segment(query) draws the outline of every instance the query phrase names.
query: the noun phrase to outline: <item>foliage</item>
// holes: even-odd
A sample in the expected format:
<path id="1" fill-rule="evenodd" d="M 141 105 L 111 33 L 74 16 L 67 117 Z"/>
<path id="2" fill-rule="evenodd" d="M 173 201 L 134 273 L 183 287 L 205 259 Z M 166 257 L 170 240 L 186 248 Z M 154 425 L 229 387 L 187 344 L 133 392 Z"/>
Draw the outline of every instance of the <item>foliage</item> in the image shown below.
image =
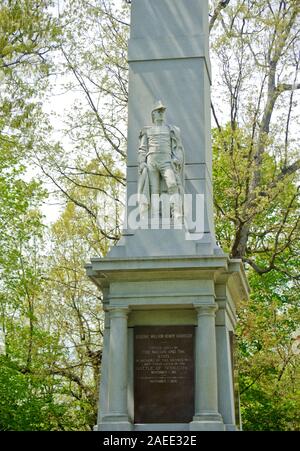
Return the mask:
<path id="1" fill-rule="evenodd" d="M 242 401 L 242 417 L 245 430 L 299 430 L 299 376 L 299 355 L 297 351 L 294 333 L 297 329 L 300 318 L 299 299 L 297 293 L 299 286 L 290 287 L 288 277 L 273 271 L 261 277 L 253 272 L 249 275 L 252 291 L 250 302 L 241 306 L 239 314 L 239 322 L 238 329 L 240 356 L 239 360 L 241 403 Z"/>
<path id="2" fill-rule="evenodd" d="M 37 325 L 37 319 L 41 290 L 41 268 L 38 262 L 37 247 L 42 245 L 43 224 L 39 207 L 45 193 L 38 181 L 26 179 L 26 163 L 24 159 L 31 146 L 39 107 L 37 100 L 45 84 L 44 79 L 50 67 L 45 55 L 50 51 L 49 40 L 52 46 L 57 34 L 57 29 L 47 10 L 50 2 L 6 1 L 1 3 L 0 12 L 0 183 L 0 319 L 1 341 L 0 377 L 1 381 L 1 430 L 24 430 L 56 428 L 64 407 L 54 402 L 51 387 L 55 382 L 49 380 L 45 374 L 48 363 L 47 347 L 53 338 Z"/>
<path id="3" fill-rule="evenodd" d="M 60 117 L 63 139 L 51 145 L 49 141 L 49 134 L 46 130 L 46 136 L 41 136 L 38 150 L 33 152 L 32 159 L 63 194 L 63 198 L 74 203 L 88 214 L 91 222 L 95 224 L 99 218 L 103 219 L 104 214 L 99 213 L 99 205 L 106 204 L 115 210 L 115 221 L 111 224 L 106 224 L 102 219 L 98 224 L 104 239 L 108 240 L 106 245 L 119 238 L 123 206 L 123 197 L 125 186 L 126 131 L 127 109 L 127 64 L 126 60 L 128 31 L 129 26 L 122 17 L 128 14 L 128 5 L 123 3 L 120 12 L 113 4 L 109 5 L 107 1 L 68 0 L 64 4 L 61 20 L 63 31 L 58 56 L 58 68 L 63 75 L 60 91 L 72 92 L 72 107 L 63 111 Z M 85 193 L 84 199 L 80 196 L 81 192 Z"/>
<path id="4" fill-rule="evenodd" d="M 298 133 L 296 112 L 299 84 L 297 80 L 300 54 L 299 17 L 299 2 L 256 2 L 232 1 L 218 16 L 212 34 L 212 44 L 213 57 L 221 68 L 219 80 L 216 84 L 212 110 L 216 125 L 213 131 L 214 173 L 214 192 L 216 211 L 216 230 L 218 239 L 224 249 L 234 258 L 241 258 L 245 262 L 252 292 L 250 302 L 242 304 L 239 309 L 238 339 L 242 417 L 245 430 L 299 430 L 299 355 L 293 351 L 293 337 L 299 324 L 299 150 L 297 146 Z M 217 97 L 223 97 L 229 109 L 224 111 Z"/>

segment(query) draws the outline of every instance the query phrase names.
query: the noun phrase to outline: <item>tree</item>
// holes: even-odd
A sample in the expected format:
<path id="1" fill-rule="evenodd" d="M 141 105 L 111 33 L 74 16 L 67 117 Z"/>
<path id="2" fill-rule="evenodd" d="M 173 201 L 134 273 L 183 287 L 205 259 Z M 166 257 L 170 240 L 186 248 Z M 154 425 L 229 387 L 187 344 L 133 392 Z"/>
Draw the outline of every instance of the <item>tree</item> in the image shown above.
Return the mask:
<path id="1" fill-rule="evenodd" d="M 14 155 L 19 155 L 21 151 L 30 146 L 30 142 L 26 141 L 29 131 L 33 126 L 32 122 L 35 110 L 39 105 L 37 101 L 46 85 L 51 65 L 49 54 L 55 47 L 60 30 L 56 22 L 47 9 L 53 4 L 45 0 L 38 2 L 31 0 L 3 0 L 0 9 L 0 28 L 1 32 L 0 47 L 0 143 L 6 152 L 9 148 L 14 149 Z"/>
<path id="2" fill-rule="evenodd" d="M 218 146 L 227 151 L 228 159 L 233 166 L 231 192 L 227 194 L 235 204 L 235 212 L 232 221 L 236 230 L 231 249 L 232 257 L 242 258 L 258 272 L 271 271 L 276 265 L 276 256 L 280 254 L 282 249 L 275 243 L 274 252 L 270 254 L 269 264 L 262 267 L 255 265 L 255 259 L 247 257 L 247 253 L 253 255 L 255 246 L 251 229 L 254 220 L 271 203 L 277 202 L 277 197 L 285 184 L 295 179 L 300 163 L 292 137 L 291 122 L 296 119 L 294 111 L 296 98 L 295 90 L 300 88 L 296 81 L 299 62 L 299 3 L 294 1 L 288 2 L 249 2 L 242 1 L 233 3 L 225 9 L 227 15 L 223 14 L 221 22 L 222 29 L 213 46 L 214 53 L 222 65 L 222 79 L 230 107 L 230 125 L 226 128 L 221 126 L 214 108 L 219 135 Z M 282 213 L 276 229 L 279 235 L 283 236 L 288 216 L 295 207 L 297 193 L 290 192 L 289 199 Z M 234 173 L 237 157 L 244 160 L 242 174 Z M 296 222 L 294 230 L 287 234 L 286 246 L 293 241 L 298 223 Z M 218 213 L 222 215 L 222 207 L 217 202 Z M 269 223 L 265 229 L 267 239 Z M 278 126 L 278 121 L 284 125 Z"/>
<path id="3" fill-rule="evenodd" d="M 45 85 L 50 66 L 47 54 L 53 48 L 58 31 L 57 25 L 47 10 L 51 3 L 45 2 L 4 0 L 0 7 L 0 188 L 0 317 L 1 339 L 0 372 L 1 388 L 1 415 L 0 428 L 6 430 L 30 430 L 56 428 L 65 409 L 54 401 L 52 388 L 55 384 L 55 380 L 47 378 L 46 368 L 49 363 L 48 348 L 53 348 L 53 359 L 57 352 L 55 337 L 50 336 L 47 331 L 40 328 L 37 322 L 37 314 L 41 307 L 41 280 L 42 270 L 39 257 L 43 230 L 42 219 L 39 209 L 41 202 L 45 197 L 45 192 L 38 181 L 26 179 L 26 154 L 32 146 L 39 110 L 38 100 Z"/>
<path id="4" fill-rule="evenodd" d="M 49 318 L 51 322 L 51 330 L 58 335 L 63 354 L 52 367 L 52 374 L 59 375 L 65 387 L 65 394 L 73 405 L 76 427 L 91 430 L 96 423 L 97 410 L 99 391 L 100 367 L 102 354 L 103 324 L 102 306 L 97 288 L 91 285 L 86 276 L 84 266 L 90 257 L 92 251 L 101 254 L 106 251 L 105 244 L 101 238 L 101 233 L 96 225 L 91 222 L 85 212 L 77 208 L 73 203 L 69 202 L 59 220 L 53 225 L 51 236 L 52 242 L 47 279 L 48 292 Z M 80 198 L 84 200 L 84 190 L 82 189 Z"/>
<path id="5" fill-rule="evenodd" d="M 289 286 L 289 277 L 273 271 L 261 276 L 252 271 L 250 278 L 252 293 L 249 303 L 243 303 L 240 307 L 238 328 L 239 344 L 239 354 L 240 390 L 242 406 L 242 418 L 244 430 L 299 430 L 299 353 L 297 349 L 294 331 L 297 330 L 300 318 L 299 299 L 298 300 L 299 284 L 292 291 Z"/>
<path id="6" fill-rule="evenodd" d="M 214 184 L 217 236 L 223 248 L 235 258 L 241 258 L 246 265 L 252 291 L 250 303 L 240 305 L 238 335 L 241 397 L 244 428 L 250 430 L 297 430 L 299 381 L 298 356 L 293 353 L 293 336 L 299 320 L 299 307 L 297 294 L 299 290 L 299 202 L 298 171 L 300 166 L 299 153 L 297 146 L 297 120 L 296 109 L 300 86 L 297 80 L 300 54 L 299 35 L 299 3 L 294 1 L 262 2 L 233 1 L 224 9 L 218 13 L 212 33 L 213 47 L 213 57 L 221 68 L 219 85 L 213 98 L 212 110 L 217 128 L 213 131 L 214 145 Z M 219 96 L 224 96 L 229 107 L 225 112 L 218 102 Z"/>
<path id="7" fill-rule="evenodd" d="M 92 222 L 96 223 L 99 209 L 99 198 L 109 204 L 116 204 L 114 227 L 103 227 L 98 223 L 104 238 L 115 241 L 120 235 L 121 219 L 119 219 L 124 207 L 123 195 L 125 187 L 126 130 L 127 94 L 127 67 L 126 56 L 129 24 L 122 17 L 128 14 L 128 6 L 123 4 L 120 12 L 106 1 L 68 0 L 65 4 L 61 19 L 64 32 L 59 49 L 58 69 L 64 76 L 61 89 L 72 93 L 75 99 L 71 109 L 65 112 L 61 120 L 63 124 L 62 142 L 49 143 L 49 131 L 39 139 L 39 147 L 32 152 L 32 159 L 63 195 L 63 198 L 74 203 L 88 214 Z M 83 190 L 92 194 L 84 204 L 78 194 Z"/>

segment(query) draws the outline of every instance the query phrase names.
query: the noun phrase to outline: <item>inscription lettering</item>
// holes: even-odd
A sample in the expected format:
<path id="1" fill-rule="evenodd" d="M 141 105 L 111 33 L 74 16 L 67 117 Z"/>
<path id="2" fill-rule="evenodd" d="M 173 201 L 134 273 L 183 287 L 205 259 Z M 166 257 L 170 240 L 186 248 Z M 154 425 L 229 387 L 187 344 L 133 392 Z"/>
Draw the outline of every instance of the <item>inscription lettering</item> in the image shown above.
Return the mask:
<path id="1" fill-rule="evenodd" d="M 193 416 L 194 402 L 194 326 L 149 326 L 149 327 L 135 327 L 135 364 L 134 373 L 135 395 L 135 422 L 189 422 Z"/>

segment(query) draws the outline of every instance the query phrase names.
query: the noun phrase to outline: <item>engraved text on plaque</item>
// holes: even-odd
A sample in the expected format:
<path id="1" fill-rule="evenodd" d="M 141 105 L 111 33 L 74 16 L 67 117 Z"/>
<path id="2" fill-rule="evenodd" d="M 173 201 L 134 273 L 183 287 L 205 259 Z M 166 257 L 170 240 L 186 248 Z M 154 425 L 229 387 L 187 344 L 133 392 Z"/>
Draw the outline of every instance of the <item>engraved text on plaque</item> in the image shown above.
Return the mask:
<path id="1" fill-rule="evenodd" d="M 142 326 L 135 327 L 134 340 L 134 377 L 135 423 L 186 423 L 191 421 L 194 414 L 194 326 Z"/>

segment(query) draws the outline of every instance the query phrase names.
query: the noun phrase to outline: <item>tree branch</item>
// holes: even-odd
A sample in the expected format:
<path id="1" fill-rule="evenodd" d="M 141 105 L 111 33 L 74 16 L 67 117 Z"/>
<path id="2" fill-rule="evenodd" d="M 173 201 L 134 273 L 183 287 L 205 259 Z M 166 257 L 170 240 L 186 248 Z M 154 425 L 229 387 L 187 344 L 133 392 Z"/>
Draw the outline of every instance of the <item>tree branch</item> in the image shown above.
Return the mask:
<path id="1" fill-rule="evenodd" d="M 295 161 L 295 162 L 288 166 L 283 168 L 280 173 L 275 179 L 269 186 L 269 188 L 273 188 L 281 181 L 287 176 L 292 174 L 296 172 L 300 169 L 300 159 L 299 159 Z"/>
<path id="2" fill-rule="evenodd" d="M 285 91 L 294 91 L 300 89 L 300 83 L 297 83 L 291 84 L 282 83 L 277 85 L 276 90 L 280 93 L 281 93 Z"/>
<path id="3" fill-rule="evenodd" d="M 214 11 L 209 23 L 209 31 L 210 33 L 218 17 L 223 9 L 229 4 L 230 0 L 220 0 Z"/>

